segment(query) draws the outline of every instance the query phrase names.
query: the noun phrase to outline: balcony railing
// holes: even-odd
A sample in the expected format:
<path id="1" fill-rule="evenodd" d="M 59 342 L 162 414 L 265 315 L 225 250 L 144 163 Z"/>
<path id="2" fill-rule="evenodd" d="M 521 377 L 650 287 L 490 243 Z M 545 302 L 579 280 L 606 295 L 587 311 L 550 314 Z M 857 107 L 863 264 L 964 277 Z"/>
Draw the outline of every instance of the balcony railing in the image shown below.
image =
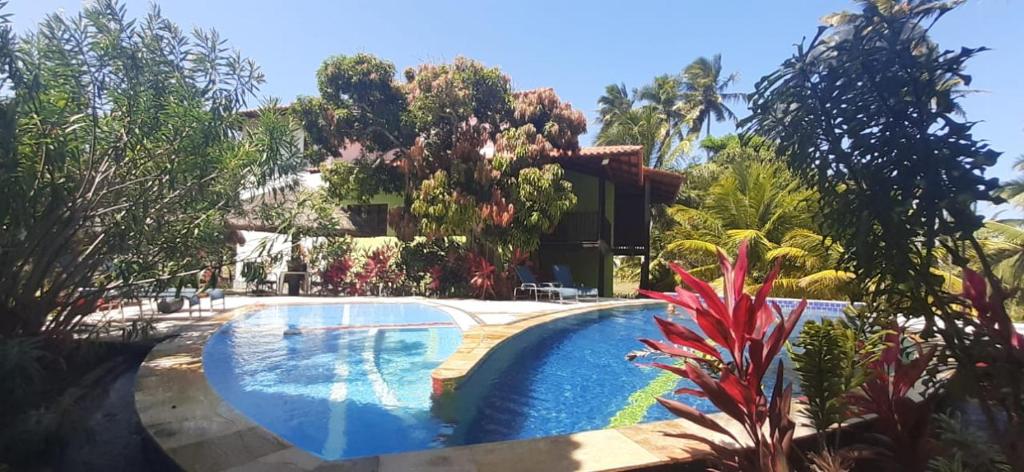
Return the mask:
<path id="1" fill-rule="evenodd" d="M 596 212 L 572 212 L 564 215 L 557 226 L 552 232 L 541 237 L 542 241 L 547 242 L 582 243 L 602 241 L 611 244 L 611 224 L 605 216 Z"/>

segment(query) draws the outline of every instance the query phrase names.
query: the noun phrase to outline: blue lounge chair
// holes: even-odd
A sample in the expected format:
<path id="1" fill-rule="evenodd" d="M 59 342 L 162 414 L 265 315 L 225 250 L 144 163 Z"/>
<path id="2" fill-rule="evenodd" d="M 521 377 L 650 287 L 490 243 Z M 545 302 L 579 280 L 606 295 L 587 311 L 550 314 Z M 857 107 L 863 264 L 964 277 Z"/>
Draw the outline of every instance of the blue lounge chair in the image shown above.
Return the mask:
<path id="1" fill-rule="evenodd" d="M 533 292 L 535 300 L 539 300 L 540 294 L 546 294 L 551 301 L 557 296 L 559 301 L 563 301 L 570 298 L 578 301 L 579 293 L 576 289 L 560 287 L 552 283 L 543 283 L 539 282 L 532 272 L 525 266 L 516 266 L 515 271 L 521 283 L 513 289 L 513 299 L 517 298 L 519 292 L 524 292 L 528 293 Z"/>
<path id="2" fill-rule="evenodd" d="M 599 293 L 597 288 L 586 287 L 582 284 L 575 283 L 571 270 L 568 265 L 554 265 L 552 269 L 555 280 L 564 288 L 569 288 L 577 290 L 579 294 L 577 298 L 588 298 L 596 301 L 599 297 Z"/>

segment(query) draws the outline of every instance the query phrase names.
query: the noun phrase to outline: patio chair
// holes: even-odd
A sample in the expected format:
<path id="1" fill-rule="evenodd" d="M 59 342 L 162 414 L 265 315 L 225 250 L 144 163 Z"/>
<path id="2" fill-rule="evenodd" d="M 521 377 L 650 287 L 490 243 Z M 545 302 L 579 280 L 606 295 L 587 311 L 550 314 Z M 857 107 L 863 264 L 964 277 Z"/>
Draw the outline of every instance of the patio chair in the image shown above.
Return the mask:
<path id="1" fill-rule="evenodd" d="M 174 289 L 166 290 L 156 295 L 156 300 L 166 302 L 165 306 L 170 309 L 162 312 L 167 313 L 172 313 L 181 309 L 184 302 L 188 301 L 188 316 L 191 317 L 193 308 L 198 309 L 199 316 L 202 317 L 202 310 L 198 290 L 193 288 L 183 288 L 179 290 Z"/>
<path id="2" fill-rule="evenodd" d="M 597 288 L 587 287 L 585 285 L 575 283 L 571 270 L 568 265 L 553 265 L 552 270 L 555 279 L 562 287 L 575 289 L 579 292 L 578 299 L 586 298 L 595 301 L 599 300 L 599 293 Z"/>
<path id="3" fill-rule="evenodd" d="M 578 301 L 579 293 L 576 289 L 561 287 L 554 283 L 546 282 L 540 283 L 527 266 L 516 266 L 515 271 L 520 281 L 520 285 L 513 288 L 513 299 L 517 298 L 519 292 L 533 292 L 535 300 L 539 300 L 539 296 L 543 293 L 552 301 L 557 296 L 559 301 L 563 301 L 570 297 Z"/>
<path id="4" fill-rule="evenodd" d="M 222 309 L 226 309 L 226 296 L 224 290 L 215 288 L 208 291 L 210 303 L 210 311 L 214 310 L 214 301 L 219 300 L 222 302 Z"/>

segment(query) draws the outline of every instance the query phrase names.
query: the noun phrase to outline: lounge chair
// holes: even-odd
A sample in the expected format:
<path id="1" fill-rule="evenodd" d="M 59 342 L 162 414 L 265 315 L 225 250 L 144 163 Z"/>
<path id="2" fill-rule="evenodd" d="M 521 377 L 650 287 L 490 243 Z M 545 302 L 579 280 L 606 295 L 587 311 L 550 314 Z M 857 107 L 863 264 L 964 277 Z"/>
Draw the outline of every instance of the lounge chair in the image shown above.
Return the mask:
<path id="1" fill-rule="evenodd" d="M 568 265 L 554 265 L 552 269 L 555 279 L 562 287 L 575 289 L 579 293 L 578 298 L 582 299 L 584 298 L 591 299 L 595 301 L 599 300 L 599 293 L 597 288 L 586 287 L 582 284 L 575 283 L 571 270 Z"/>
<path id="2" fill-rule="evenodd" d="M 557 296 L 559 301 L 563 301 L 570 298 L 578 301 L 579 293 L 576 289 L 560 287 L 557 284 L 548 282 L 544 283 L 539 282 L 532 272 L 525 266 L 516 266 L 515 271 L 521 283 L 513 289 L 513 299 L 517 298 L 519 292 L 524 292 L 528 293 L 533 292 L 535 300 L 539 300 L 540 294 L 546 294 L 551 301 Z"/>

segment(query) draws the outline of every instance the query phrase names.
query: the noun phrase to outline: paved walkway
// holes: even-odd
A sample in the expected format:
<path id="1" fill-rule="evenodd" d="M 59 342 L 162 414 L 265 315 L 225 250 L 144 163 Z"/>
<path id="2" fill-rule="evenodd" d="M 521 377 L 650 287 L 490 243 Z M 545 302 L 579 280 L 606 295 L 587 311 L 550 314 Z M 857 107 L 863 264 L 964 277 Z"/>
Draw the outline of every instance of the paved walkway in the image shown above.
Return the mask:
<path id="1" fill-rule="evenodd" d="M 439 299 L 420 297 L 365 297 L 266 296 L 228 295 L 223 306 L 218 299 L 212 310 L 208 299 L 201 300 L 202 314 L 193 309 L 191 314 L 185 309 L 177 313 L 163 314 L 156 311 L 151 303 L 143 303 L 143 317 L 151 321 L 154 327 L 153 338 L 176 334 L 185 326 L 215 314 L 251 305 L 324 304 L 347 303 L 388 303 L 417 302 L 444 308 L 451 308 L 469 315 L 471 321 L 459 322 L 464 331 L 472 325 L 502 325 L 556 311 L 588 306 L 593 302 L 582 303 L 570 302 L 564 303 L 526 300 L 512 301 L 493 301 L 470 299 Z M 122 309 L 99 312 L 87 316 L 84 322 L 88 330 L 95 328 L 101 337 L 121 338 L 122 329 L 139 320 L 139 305 L 127 305 Z M 613 299 L 601 299 L 608 302 Z"/>

